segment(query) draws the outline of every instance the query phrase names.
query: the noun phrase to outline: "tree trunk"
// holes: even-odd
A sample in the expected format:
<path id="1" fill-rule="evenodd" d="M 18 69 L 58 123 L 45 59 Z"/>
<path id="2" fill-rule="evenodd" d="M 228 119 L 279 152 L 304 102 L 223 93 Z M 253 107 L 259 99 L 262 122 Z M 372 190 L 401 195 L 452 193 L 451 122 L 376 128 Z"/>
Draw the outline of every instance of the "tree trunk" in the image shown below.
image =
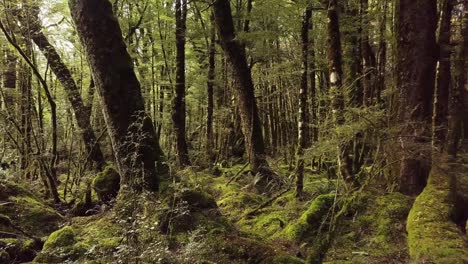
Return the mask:
<path id="1" fill-rule="evenodd" d="M 468 132 L 468 112 L 466 107 L 468 91 L 466 89 L 466 73 L 468 69 L 468 62 L 466 62 L 468 54 L 467 50 L 468 40 L 468 12 L 467 10 L 468 4 L 465 4 L 465 9 L 464 18 L 460 17 L 457 22 L 460 24 L 458 25 L 459 30 L 454 39 L 457 44 L 453 59 L 454 63 L 453 72 L 453 85 L 450 86 L 449 109 L 447 148 L 447 153 L 452 157 L 456 157 L 457 155 L 462 137 L 462 128 L 465 133 L 465 140 Z"/>
<path id="2" fill-rule="evenodd" d="M 369 32 L 368 28 L 371 26 L 368 15 L 368 0 L 361 0 L 361 24 L 362 31 L 361 38 L 361 53 L 363 80 L 362 82 L 363 86 L 363 106 L 367 106 L 372 105 L 375 91 L 375 85 L 374 81 L 376 62 L 375 56 L 372 50 L 369 39 Z"/>
<path id="3" fill-rule="evenodd" d="M 328 4 L 328 13 L 327 11 L 328 21 L 327 27 L 328 35 L 328 66 L 330 73 L 329 77 L 330 81 L 330 92 L 332 99 L 332 105 L 334 122 L 337 127 L 345 124 L 344 111 L 345 104 L 344 101 L 342 59 L 342 54 L 338 10 L 338 5 L 337 0 L 330 0 Z M 337 151 L 338 151 L 337 157 L 340 176 L 345 180 L 348 181 L 352 180 L 352 176 L 350 172 L 349 165 L 348 148 L 347 143 L 338 143 Z"/>
<path id="4" fill-rule="evenodd" d="M 260 120 L 254 92 L 254 87 L 250 69 L 247 63 L 245 50 L 242 44 L 236 38 L 230 4 L 228 0 L 216 0 L 213 4 L 216 24 L 217 24 L 219 36 L 222 47 L 233 67 L 236 83 L 235 88 L 237 95 L 242 125 L 242 130 L 245 138 L 248 155 L 252 171 L 268 178 L 273 175 L 265 156 L 265 149 Z"/>
<path id="5" fill-rule="evenodd" d="M 436 61 L 437 61 L 437 48 L 435 34 L 437 23 L 437 0 L 400 0 L 397 6 L 397 86 L 400 92 L 400 121 L 403 125 L 400 141 L 404 154 L 400 169 L 400 191 L 406 194 L 418 194 L 425 186 L 430 168 L 430 149 L 431 123 Z"/>
<path id="6" fill-rule="evenodd" d="M 34 12 L 39 9 L 34 6 L 30 6 L 31 11 L 28 14 L 29 18 L 19 18 L 24 22 L 28 21 L 29 28 L 29 32 L 23 32 L 31 37 L 33 41 L 41 51 L 46 58 L 52 70 L 64 88 L 68 99 L 72 107 L 81 135 L 84 144 L 85 144 L 87 155 L 95 164 L 98 170 L 101 170 L 105 164 L 105 160 L 94 132 L 91 125 L 90 120 L 91 113 L 89 108 L 85 106 L 81 96 L 79 88 L 76 84 L 69 69 L 64 63 L 56 50 L 48 40 L 42 31 L 42 27 L 39 21 L 38 13 Z"/>
<path id="7" fill-rule="evenodd" d="M 208 73 L 207 92 L 208 96 L 207 115 L 207 135 L 206 133 L 207 141 L 207 146 L 206 144 L 207 151 L 207 155 L 210 161 L 214 161 L 214 157 L 213 146 L 214 148 L 213 139 L 214 141 L 213 132 L 213 120 L 214 96 L 215 72 L 216 68 L 215 67 L 216 43 L 216 32 L 215 27 L 214 16 L 212 13 L 211 16 L 210 43 L 209 46 L 209 66 Z"/>
<path id="8" fill-rule="evenodd" d="M 163 155 L 151 120 L 145 112 L 145 108 L 139 81 L 136 77 L 132 60 L 126 48 L 122 35 L 122 31 L 112 10 L 112 6 L 108 0 L 69 0 L 69 7 L 79 36 L 86 52 L 95 83 L 99 93 L 108 130 L 113 147 L 121 177 L 121 188 L 130 187 L 131 190 L 138 191 L 145 190 L 154 191 L 158 190 L 160 177 L 163 172 Z"/>
<path id="9" fill-rule="evenodd" d="M 172 117 L 176 142 L 177 155 L 180 166 L 184 167 L 190 165 L 190 163 L 186 138 L 186 114 L 185 91 L 185 60 L 186 30 L 187 2 L 186 0 L 176 0 L 175 9 L 176 7 L 176 78 L 175 93 Z"/>
<path id="10" fill-rule="evenodd" d="M 439 50 L 439 61 L 436 82 L 436 90 L 434 104 L 433 129 L 433 142 L 435 147 L 442 151 L 445 147 L 448 125 L 449 92 L 451 84 L 451 68 L 450 53 L 451 21 L 453 5 L 451 0 L 444 0 L 442 6 L 442 13 L 440 25 L 438 42 Z"/>
<path id="11" fill-rule="evenodd" d="M 302 68 L 301 85 L 299 93 L 298 134 L 297 156 L 296 175 L 296 195 L 297 197 L 301 196 L 303 191 L 304 171 L 304 148 L 306 148 L 310 145 L 309 130 L 309 121 L 308 96 L 308 90 L 309 46 L 309 31 L 312 14 L 312 9 L 309 3 L 303 15 L 301 32 L 302 52 Z"/>
<path id="12" fill-rule="evenodd" d="M 2 74 L 3 76 L 3 92 L 2 94 L 4 102 L 5 107 L 11 115 L 14 113 L 15 105 L 14 95 L 16 91 L 16 83 L 17 77 L 16 73 L 17 61 L 17 57 L 7 48 L 5 48 L 5 64 L 6 66 Z"/>

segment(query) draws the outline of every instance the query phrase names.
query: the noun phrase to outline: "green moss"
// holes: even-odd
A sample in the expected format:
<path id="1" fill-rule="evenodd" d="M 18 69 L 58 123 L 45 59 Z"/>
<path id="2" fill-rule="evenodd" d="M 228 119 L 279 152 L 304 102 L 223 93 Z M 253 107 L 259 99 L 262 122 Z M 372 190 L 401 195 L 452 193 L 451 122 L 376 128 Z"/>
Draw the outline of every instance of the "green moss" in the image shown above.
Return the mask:
<path id="1" fill-rule="evenodd" d="M 468 263 L 468 244 L 461 236 L 460 231 L 452 221 L 454 210 L 453 184 L 449 167 L 441 168 L 434 166 L 431 173 L 428 184 L 424 190 L 416 199 L 408 217 L 407 227 L 408 235 L 408 242 L 411 259 L 416 263 L 436 263 L 445 264 Z"/>
<path id="2" fill-rule="evenodd" d="M 54 232 L 50 235 L 44 245 L 44 250 L 46 250 L 59 247 L 66 247 L 71 246 L 76 243 L 76 236 L 75 232 L 73 228 L 69 226 L 67 226 Z"/>
<path id="3" fill-rule="evenodd" d="M 113 222 L 111 217 L 104 215 L 98 220 L 94 217 L 82 217 L 74 218 L 74 222 L 71 226 L 67 226 L 51 234 L 45 243 L 43 251 L 35 258 L 35 262 L 46 263 L 61 263 L 69 261 L 76 261 L 81 262 L 90 258 L 101 258 L 104 256 L 112 256 L 112 252 L 114 252 L 122 240 L 122 233 L 123 227 Z"/>
<path id="4" fill-rule="evenodd" d="M 335 194 L 327 194 L 325 195 L 321 195 L 314 199 L 314 200 L 306 211 L 302 215 L 297 221 L 287 226 L 284 232 L 285 237 L 291 240 L 302 240 L 311 235 L 312 233 L 317 232 L 327 219 L 327 215 L 335 200 Z"/>
<path id="5" fill-rule="evenodd" d="M 8 182 L 2 182 L 0 185 L 0 203 L 3 203 L 0 207 L 0 214 L 10 219 L 10 222 L 19 227 L 26 232 L 39 237 L 47 235 L 58 229 L 58 225 L 64 218 L 52 208 L 43 202 L 33 194 L 27 191 L 19 185 Z M 0 226 L 3 226 L 3 231 L 9 232 L 14 230 L 5 225 L 0 222 Z"/>
<path id="6" fill-rule="evenodd" d="M 108 166 L 100 173 L 94 178 L 92 186 L 98 197 L 102 202 L 107 202 L 117 197 L 120 187 L 120 175 L 112 166 Z"/>
<path id="7" fill-rule="evenodd" d="M 400 193 L 395 192 L 382 196 L 378 197 L 376 202 L 378 210 L 376 212 L 376 221 L 371 224 L 376 224 L 376 236 L 381 244 L 382 245 L 388 245 L 397 240 L 401 237 L 401 234 L 405 232 L 403 224 L 407 217 L 413 203 L 413 199 Z"/>
<path id="8" fill-rule="evenodd" d="M 217 206 L 216 202 L 212 196 L 207 193 L 203 191 L 196 190 L 190 189 L 188 189 L 183 191 L 177 195 L 179 200 L 182 201 L 186 202 L 191 208 L 198 209 L 202 209 L 217 208 Z"/>

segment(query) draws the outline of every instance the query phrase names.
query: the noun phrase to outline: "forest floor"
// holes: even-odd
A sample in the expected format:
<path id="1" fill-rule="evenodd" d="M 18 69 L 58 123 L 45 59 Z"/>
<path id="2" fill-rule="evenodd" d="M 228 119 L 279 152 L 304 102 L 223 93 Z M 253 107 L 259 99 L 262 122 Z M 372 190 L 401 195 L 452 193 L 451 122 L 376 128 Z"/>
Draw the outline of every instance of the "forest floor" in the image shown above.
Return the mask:
<path id="1" fill-rule="evenodd" d="M 414 263 L 468 263 L 468 247 L 465 227 L 466 215 L 454 216 L 454 212 L 467 212 L 462 206 L 468 204 L 468 180 L 465 174 L 468 163 L 468 158 L 463 157 L 464 164 L 446 165 L 432 173 L 426 190 L 416 200 L 400 193 L 385 191 L 374 182 L 359 190 L 344 192 L 340 182 L 306 169 L 304 194 L 301 199 L 296 199 L 290 186 L 284 186 L 267 196 L 260 194 L 252 184 L 255 178 L 245 171 L 244 165 L 200 171 L 189 169 L 178 171 L 173 178 L 163 182 L 159 196 L 152 194 L 141 195 L 121 194 L 113 205 L 100 204 L 96 206 L 97 214 L 81 217 L 72 216 L 63 210 L 56 210 L 42 201 L 32 188 L 4 181 L 0 185 L 0 263 L 168 263 L 307 263 L 317 263 L 320 259 L 325 263 L 409 263 L 411 258 Z M 456 186 L 457 202 L 453 206 L 449 189 Z M 276 171 L 285 176 L 292 174 L 285 167 L 275 167 Z M 446 175 L 454 175 L 454 181 L 448 181 Z M 443 187 L 432 188 L 434 182 Z M 98 200 L 94 194 L 92 200 Z"/>

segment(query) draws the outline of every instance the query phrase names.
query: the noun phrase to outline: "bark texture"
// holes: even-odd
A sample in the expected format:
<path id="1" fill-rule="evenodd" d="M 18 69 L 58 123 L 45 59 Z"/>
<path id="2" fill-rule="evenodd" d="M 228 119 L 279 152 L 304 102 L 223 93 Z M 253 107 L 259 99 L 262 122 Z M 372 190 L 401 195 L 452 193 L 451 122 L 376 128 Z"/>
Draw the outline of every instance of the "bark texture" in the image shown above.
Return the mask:
<path id="1" fill-rule="evenodd" d="M 342 55 L 339 20 L 338 5 L 337 0 L 330 0 L 328 3 L 328 9 L 327 13 L 328 19 L 327 29 L 328 35 L 328 63 L 330 86 L 330 93 L 332 98 L 333 116 L 336 127 L 345 124 L 344 109 L 345 105 L 344 98 L 342 59 Z M 347 142 L 340 143 L 337 147 L 338 154 L 337 155 L 339 170 L 340 175 L 346 180 L 348 181 L 352 178 L 349 167 L 350 162 L 348 155 L 348 149 Z"/>
<path id="2" fill-rule="evenodd" d="M 400 121 L 403 125 L 400 140 L 404 155 L 400 169 L 400 191 L 406 194 L 418 194 L 425 186 L 430 168 L 430 146 L 432 110 L 437 56 L 437 48 L 435 34 L 437 23 L 437 0 L 400 0 L 397 5 L 397 84 L 400 94 Z"/>
<path id="3" fill-rule="evenodd" d="M 227 57 L 233 66 L 234 76 L 236 82 L 235 89 L 241 118 L 242 128 L 246 143 L 246 148 L 250 163 L 252 172 L 262 174 L 267 176 L 272 174 L 265 156 L 265 149 L 258 109 L 255 98 L 253 81 L 252 80 L 251 71 L 247 63 L 246 55 L 244 46 L 236 37 L 230 4 L 228 0 L 216 0 L 213 4 L 215 19 L 217 26 L 221 45 Z"/>
<path id="4" fill-rule="evenodd" d="M 446 137 L 447 137 L 448 121 L 449 94 L 451 83 L 451 69 L 450 52 L 451 48 L 450 44 L 451 28 L 451 17 L 453 5 L 451 0 L 444 0 L 442 4 L 442 13 L 440 25 L 438 42 L 439 48 L 439 62 L 436 80 L 436 89 L 434 105 L 433 130 L 433 135 L 434 145 L 441 150 L 445 147 Z"/>
<path id="5" fill-rule="evenodd" d="M 144 103 L 139 82 L 135 74 L 132 60 L 128 52 L 122 36 L 122 32 L 117 20 L 112 11 L 112 6 L 108 0 L 69 0 L 69 6 L 77 31 L 85 50 L 93 75 L 93 79 L 100 95 L 103 111 L 116 158 L 121 177 L 121 187 L 128 186 L 133 190 L 140 191 L 144 189 L 154 191 L 158 189 L 160 176 L 163 171 L 163 155 L 152 122 L 145 112 Z"/>
<path id="6" fill-rule="evenodd" d="M 303 191 L 304 171 L 304 149 L 310 145 L 309 130 L 309 123 L 308 92 L 309 51 L 309 31 L 312 14 L 312 8 L 309 4 L 303 14 L 301 31 L 302 53 L 302 69 L 301 84 L 299 94 L 298 133 L 297 159 L 296 174 L 296 196 L 301 196 Z"/>
<path id="7" fill-rule="evenodd" d="M 185 62 L 186 29 L 187 1 L 185 0 L 176 0 L 175 9 L 176 7 L 176 76 L 175 93 L 172 116 L 176 141 L 176 146 L 179 165 L 183 167 L 190 165 L 186 135 L 186 106 L 185 97 L 186 81 L 185 71 L 186 67 Z"/>

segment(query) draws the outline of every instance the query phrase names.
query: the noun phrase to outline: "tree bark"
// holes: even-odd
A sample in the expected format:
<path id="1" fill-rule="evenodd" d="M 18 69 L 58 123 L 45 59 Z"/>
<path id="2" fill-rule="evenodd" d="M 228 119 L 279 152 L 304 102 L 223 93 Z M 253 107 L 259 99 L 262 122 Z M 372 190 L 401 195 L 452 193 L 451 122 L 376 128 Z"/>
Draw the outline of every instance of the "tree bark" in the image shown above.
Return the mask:
<path id="1" fill-rule="evenodd" d="M 404 153 L 400 169 L 400 191 L 406 194 L 418 194 L 425 186 L 430 168 L 430 149 L 431 123 L 437 53 L 438 55 L 435 34 L 437 23 L 437 0 L 400 0 L 397 5 L 397 86 L 400 92 L 400 121 L 403 125 L 400 139 L 400 143 Z"/>
<path id="2" fill-rule="evenodd" d="M 25 35 L 29 35 L 39 49 L 46 58 L 52 70 L 62 85 L 66 93 L 68 99 L 72 107 L 83 142 L 85 144 L 87 155 L 95 164 L 97 169 L 101 170 L 105 164 L 105 161 L 101 149 L 91 125 L 90 119 L 91 113 L 89 108 L 85 106 L 81 96 L 79 88 L 76 84 L 69 69 L 62 60 L 60 56 L 42 31 L 42 27 L 39 20 L 38 14 L 39 8 L 31 5 L 25 17 L 19 17 L 24 24 L 29 24 L 28 32 L 24 32 Z"/>
<path id="3" fill-rule="evenodd" d="M 5 48 L 5 67 L 3 73 L 2 72 L 3 78 L 3 98 L 5 107 L 10 113 L 14 113 L 15 105 L 14 94 L 16 90 L 16 86 L 17 76 L 16 72 L 17 64 L 17 57 L 7 48 Z"/>
<path id="4" fill-rule="evenodd" d="M 206 133 L 207 139 L 207 155 L 212 162 L 214 159 L 213 146 L 214 148 L 213 125 L 214 99 L 215 72 L 216 68 L 215 60 L 216 50 L 216 32 L 215 27 L 214 16 L 212 13 L 211 16 L 210 43 L 209 48 L 209 66 L 208 73 L 207 92 L 208 96 L 207 115 L 207 135 Z"/>
<path id="5" fill-rule="evenodd" d="M 135 74 L 132 60 L 128 52 L 122 36 L 122 32 L 117 20 L 112 11 L 112 6 L 108 0 L 70 0 L 69 5 L 72 17 L 82 44 L 86 52 L 95 83 L 100 96 L 106 122 L 121 177 L 121 189 L 128 186 L 130 190 L 137 191 L 147 190 L 152 191 L 158 191 L 160 176 L 164 171 L 163 164 L 163 153 L 161 149 L 151 120 L 145 112 L 144 100 L 142 96 L 140 84 Z"/>
<path id="6" fill-rule="evenodd" d="M 327 13 L 328 19 L 327 29 L 328 35 L 328 62 L 330 86 L 330 92 L 332 99 L 332 105 L 334 122 L 337 127 L 343 125 L 345 122 L 344 111 L 345 103 L 344 101 L 342 59 L 342 54 L 339 23 L 338 6 L 337 0 L 329 0 Z M 352 176 L 349 167 L 350 162 L 348 155 L 348 143 L 343 143 L 339 142 L 337 148 L 338 153 L 337 157 L 340 176 L 345 180 L 348 181 L 352 180 Z"/>
<path id="7" fill-rule="evenodd" d="M 451 30 L 451 17 L 453 5 L 451 0 L 444 0 L 442 6 L 442 13 L 440 25 L 438 41 L 439 53 L 439 61 L 436 82 L 436 90 L 434 104 L 433 129 L 433 141 L 435 148 L 436 146 L 441 152 L 445 147 L 448 125 L 449 94 L 451 83 L 451 69 L 450 52 L 451 48 L 450 44 Z"/>
<path id="8" fill-rule="evenodd" d="M 468 55 L 467 48 L 468 50 L 468 4 L 465 4 L 464 17 L 460 17 L 457 22 L 460 24 L 456 27 L 460 29 L 456 33 L 454 40 L 458 45 L 455 47 L 456 51 L 453 57 L 454 66 L 453 69 L 453 83 L 450 87 L 449 106 L 448 132 L 447 143 L 447 152 L 451 157 L 455 158 L 458 153 L 460 145 L 460 141 L 462 138 L 462 129 L 465 133 L 465 140 L 468 130 L 467 99 L 468 92 L 466 89 L 466 73 L 468 69 L 468 62 L 466 62 Z"/>
<path id="9" fill-rule="evenodd" d="M 186 84 L 185 79 L 185 60 L 186 30 L 187 4 L 187 0 L 176 0 L 175 9 L 176 7 L 176 76 L 175 93 L 172 117 L 176 142 L 177 155 L 179 164 L 182 168 L 191 164 L 190 163 L 186 138 L 186 115 L 185 88 Z"/>
<path id="10" fill-rule="evenodd" d="M 296 170 L 296 195 L 297 197 L 301 196 L 303 191 L 304 171 L 304 149 L 310 145 L 309 130 L 309 123 L 308 94 L 309 47 L 309 31 L 312 14 L 312 9 L 310 3 L 309 3 L 304 12 L 303 16 L 301 32 L 302 52 L 302 63 L 301 84 L 299 94 L 298 131 L 297 161 Z"/>
<path id="11" fill-rule="evenodd" d="M 254 87 L 250 69 L 247 63 L 246 54 L 244 46 L 236 37 L 230 4 L 228 0 L 215 0 L 213 4 L 215 19 L 217 26 L 221 45 L 229 60 L 233 67 L 234 73 L 234 77 L 236 81 L 235 89 L 239 106 L 243 133 L 246 143 L 246 148 L 252 172 L 268 177 L 273 175 L 265 156 L 265 149 L 260 120 L 254 92 Z"/>

